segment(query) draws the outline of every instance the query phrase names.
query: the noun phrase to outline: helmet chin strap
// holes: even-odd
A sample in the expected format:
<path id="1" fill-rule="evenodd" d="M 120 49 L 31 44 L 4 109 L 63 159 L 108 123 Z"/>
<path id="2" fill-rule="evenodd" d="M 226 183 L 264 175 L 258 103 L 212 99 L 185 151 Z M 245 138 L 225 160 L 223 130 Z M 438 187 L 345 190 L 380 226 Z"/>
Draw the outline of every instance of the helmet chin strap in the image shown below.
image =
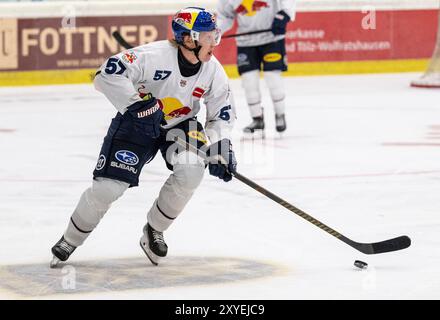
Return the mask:
<path id="1" fill-rule="evenodd" d="M 195 48 L 192 50 L 194 53 L 197 59 L 200 61 L 199 54 L 200 51 L 202 47 L 199 45 L 198 44 L 196 40 L 195 44 L 196 42 L 196 48 Z"/>

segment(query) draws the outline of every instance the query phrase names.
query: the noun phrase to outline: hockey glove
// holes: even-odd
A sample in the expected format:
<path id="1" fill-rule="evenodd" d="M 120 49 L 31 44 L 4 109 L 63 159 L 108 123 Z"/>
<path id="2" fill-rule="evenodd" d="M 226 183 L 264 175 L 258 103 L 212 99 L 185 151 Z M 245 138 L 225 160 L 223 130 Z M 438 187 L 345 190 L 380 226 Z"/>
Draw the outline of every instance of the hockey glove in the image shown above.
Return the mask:
<path id="1" fill-rule="evenodd" d="M 160 126 L 164 121 L 164 114 L 160 107 L 155 98 L 150 95 L 145 96 L 143 101 L 139 101 L 133 104 L 127 108 L 127 113 L 132 119 L 135 130 L 141 134 L 149 136 L 155 138 L 159 137 L 160 133 Z"/>
<path id="2" fill-rule="evenodd" d="M 228 139 L 223 139 L 209 146 L 207 153 L 209 166 L 209 170 L 210 174 L 219 178 L 227 182 L 231 180 L 233 175 L 236 171 L 237 164 L 230 140 Z"/>
<path id="3" fill-rule="evenodd" d="M 271 27 L 273 35 L 282 35 L 286 33 L 286 26 L 290 19 L 289 15 L 283 10 L 280 10 L 275 16 Z"/>

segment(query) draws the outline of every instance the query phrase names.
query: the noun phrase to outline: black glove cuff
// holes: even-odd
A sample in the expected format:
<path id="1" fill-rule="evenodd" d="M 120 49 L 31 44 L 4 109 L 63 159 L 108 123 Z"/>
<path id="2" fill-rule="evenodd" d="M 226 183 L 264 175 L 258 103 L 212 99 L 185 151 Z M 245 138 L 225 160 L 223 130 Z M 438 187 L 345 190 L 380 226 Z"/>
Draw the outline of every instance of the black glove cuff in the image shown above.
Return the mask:
<path id="1" fill-rule="evenodd" d="M 278 14 L 276 14 L 277 20 L 278 18 L 277 16 L 280 15 L 284 18 L 278 20 L 281 20 L 286 22 L 290 21 L 290 16 L 283 10 L 282 10 L 276 13 Z"/>
<path id="2" fill-rule="evenodd" d="M 147 100 L 138 101 L 128 107 L 127 110 L 130 112 L 135 112 L 141 109 L 145 109 L 153 106 L 157 103 L 157 99 L 153 97 Z"/>

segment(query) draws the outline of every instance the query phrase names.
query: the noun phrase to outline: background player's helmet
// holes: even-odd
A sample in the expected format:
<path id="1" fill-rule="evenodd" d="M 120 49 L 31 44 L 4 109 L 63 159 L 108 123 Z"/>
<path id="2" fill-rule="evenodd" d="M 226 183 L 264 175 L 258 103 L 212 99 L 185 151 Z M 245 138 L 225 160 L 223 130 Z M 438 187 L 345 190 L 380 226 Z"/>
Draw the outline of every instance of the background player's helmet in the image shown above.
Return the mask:
<path id="1" fill-rule="evenodd" d="M 218 31 L 216 23 L 216 19 L 214 14 L 202 8 L 196 7 L 188 7 L 177 12 L 174 16 L 172 22 L 172 28 L 176 42 L 179 44 L 183 44 L 183 38 L 185 34 L 190 35 L 193 40 L 200 41 L 200 36 L 214 31 L 214 40 L 216 46 L 220 41 L 220 32 L 215 32 Z"/>

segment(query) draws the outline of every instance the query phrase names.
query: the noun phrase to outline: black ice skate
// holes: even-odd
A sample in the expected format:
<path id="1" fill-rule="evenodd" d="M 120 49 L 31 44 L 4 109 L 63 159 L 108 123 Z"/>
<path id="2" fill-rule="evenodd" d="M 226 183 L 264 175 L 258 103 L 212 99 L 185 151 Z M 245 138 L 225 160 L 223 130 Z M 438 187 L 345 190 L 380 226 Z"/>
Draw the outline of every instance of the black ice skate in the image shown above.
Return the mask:
<path id="1" fill-rule="evenodd" d="M 262 134 L 261 135 L 264 139 L 264 129 L 265 127 L 264 120 L 263 116 L 259 117 L 254 117 L 252 123 L 243 129 L 244 133 L 249 134 L 253 134 L 257 132 Z"/>
<path id="2" fill-rule="evenodd" d="M 66 261 L 74 251 L 76 247 L 71 245 L 66 241 L 65 240 L 63 235 L 62 238 L 53 246 L 51 250 L 53 255 L 53 258 L 50 264 L 50 268 L 55 268 L 61 260 L 62 261 Z"/>
<path id="3" fill-rule="evenodd" d="M 284 114 L 280 114 L 275 116 L 276 130 L 278 132 L 284 132 L 286 129 L 286 123 L 285 116 Z"/>
<path id="4" fill-rule="evenodd" d="M 160 259 L 166 256 L 168 248 L 163 236 L 163 233 L 155 230 L 147 223 L 143 230 L 143 235 L 140 240 L 140 245 L 143 250 L 149 259 L 154 265 L 158 265 Z"/>

